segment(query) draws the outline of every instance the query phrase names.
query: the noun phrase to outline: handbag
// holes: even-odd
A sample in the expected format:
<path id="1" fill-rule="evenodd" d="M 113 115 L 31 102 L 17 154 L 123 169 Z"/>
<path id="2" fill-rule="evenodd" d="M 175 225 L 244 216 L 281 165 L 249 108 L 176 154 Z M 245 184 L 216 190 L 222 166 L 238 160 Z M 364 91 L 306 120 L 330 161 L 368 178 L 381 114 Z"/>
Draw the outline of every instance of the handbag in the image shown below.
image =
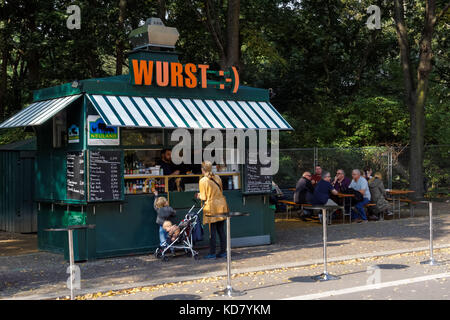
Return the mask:
<path id="1" fill-rule="evenodd" d="M 203 240 L 204 232 L 203 228 L 201 224 L 202 223 L 196 223 L 195 228 L 194 226 L 192 237 L 193 235 L 193 241 L 194 243 Z"/>

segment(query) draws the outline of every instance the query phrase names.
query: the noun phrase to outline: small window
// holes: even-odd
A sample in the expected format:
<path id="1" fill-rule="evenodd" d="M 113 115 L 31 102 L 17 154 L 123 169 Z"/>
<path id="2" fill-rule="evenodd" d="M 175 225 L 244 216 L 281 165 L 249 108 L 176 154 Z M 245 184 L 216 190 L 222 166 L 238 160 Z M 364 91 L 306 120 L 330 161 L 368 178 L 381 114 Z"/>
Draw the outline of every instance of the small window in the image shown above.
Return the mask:
<path id="1" fill-rule="evenodd" d="M 125 128 L 121 130 L 121 140 L 123 146 L 146 146 L 163 145 L 163 134 L 161 129 L 131 129 Z"/>

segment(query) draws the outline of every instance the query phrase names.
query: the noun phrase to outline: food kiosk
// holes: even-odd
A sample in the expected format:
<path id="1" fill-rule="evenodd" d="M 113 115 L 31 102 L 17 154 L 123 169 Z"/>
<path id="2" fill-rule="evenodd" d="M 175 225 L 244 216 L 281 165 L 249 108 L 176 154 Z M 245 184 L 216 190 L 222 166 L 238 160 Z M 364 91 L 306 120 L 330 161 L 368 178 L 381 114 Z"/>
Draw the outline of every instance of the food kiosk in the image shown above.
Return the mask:
<path id="1" fill-rule="evenodd" d="M 177 37 L 176 29 L 166 27 L 157 19 L 152 18 L 141 28 L 132 32 L 130 36 L 135 48 L 128 54 L 130 74 L 126 75 L 78 81 L 35 91 L 33 103 L 0 125 L 0 129 L 15 127 L 31 127 L 35 130 L 37 141 L 35 173 L 35 202 L 38 212 L 38 246 L 40 250 L 63 253 L 68 257 L 66 234 L 44 231 L 50 228 L 89 224 L 96 227 L 91 230 L 75 230 L 74 235 L 75 261 L 152 252 L 159 244 L 158 229 L 151 190 L 153 186 L 166 196 L 181 220 L 192 205 L 200 174 L 194 167 L 187 167 L 175 176 L 163 175 L 158 163 L 162 149 L 173 147 L 177 142 L 171 141 L 171 133 L 178 128 L 186 128 L 192 133 L 214 128 L 225 132 L 231 130 L 293 130 L 270 103 L 268 91 L 239 85 L 239 75 L 236 69 L 213 71 L 205 64 L 180 64 L 174 47 Z M 232 246 L 246 246 L 274 243 L 274 212 L 269 207 L 269 195 L 271 191 L 271 176 L 258 175 L 258 164 L 217 164 L 216 171 L 222 177 L 225 196 L 231 210 L 247 212 L 251 215 L 232 222 Z M 207 244 L 209 228 L 205 228 L 204 244 Z"/>

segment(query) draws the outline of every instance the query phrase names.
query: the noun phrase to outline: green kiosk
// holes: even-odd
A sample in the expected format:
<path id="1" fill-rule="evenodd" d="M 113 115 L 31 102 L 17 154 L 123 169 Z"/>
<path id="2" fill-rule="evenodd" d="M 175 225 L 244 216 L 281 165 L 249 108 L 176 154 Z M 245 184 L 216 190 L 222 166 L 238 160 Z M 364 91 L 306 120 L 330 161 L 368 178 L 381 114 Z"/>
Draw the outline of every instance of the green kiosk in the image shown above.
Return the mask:
<path id="1" fill-rule="evenodd" d="M 174 45 L 178 38 L 177 29 L 165 27 L 159 19 L 151 18 L 139 29 L 132 31 L 130 37 L 135 49 L 128 54 L 130 75 L 84 80 L 34 91 L 34 103 L 1 124 L 0 128 L 32 127 L 36 133 L 37 147 L 35 166 L 35 202 L 38 213 L 38 248 L 42 250 L 64 254 L 67 260 L 68 255 L 67 233 L 44 231 L 53 228 L 62 228 L 72 225 L 95 225 L 94 229 L 74 230 L 74 252 L 76 261 L 153 252 L 158 247 L 159 240 L 152 187 L 165 194 L 181 220 L 192 205 L 200 176 L 197 166 L 181 166 L 179 175 L 164 176 L 159 160 L 163 149 L 171 149 L 179 142 L 170 140 L 174 130 L 184 128 L 192 132 L 192 145 L 199 143 L 195 131 L 202 133 L 210 129 L 219 129 L 223 133 L 234 130 L 293 130 L 270 103 L 268 91 L 239 85 L 239 76 L 235 67 L 222 71 L 211 71 L 207 65 L 189 63 L 182 65 L 178 60 Z M 271 176 L 259 175 L 258 164 L 217 164 L 214 168 L 223 180 L 224 194 L 231 210 L 247 212 L 251 215 L 232 221 L 232 246 L 245 246 L 269 244 L 274 242 L 274 212 L 269 206 L 269 195 L 271 191 Z M 205 228 L 204 246 L 208 243 L 208 228 Z M 207 142 L 200 142 L 201 149 L 207 146 Z"/>

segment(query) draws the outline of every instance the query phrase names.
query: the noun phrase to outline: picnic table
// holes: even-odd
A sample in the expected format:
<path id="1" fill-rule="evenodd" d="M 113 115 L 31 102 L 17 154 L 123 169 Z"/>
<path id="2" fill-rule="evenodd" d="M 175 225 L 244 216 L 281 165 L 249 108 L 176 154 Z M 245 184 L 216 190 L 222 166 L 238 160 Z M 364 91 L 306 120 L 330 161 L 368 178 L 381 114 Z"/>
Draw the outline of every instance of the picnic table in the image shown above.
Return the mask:
<path id="1" fill-rule="evenodd" d="M 413 204 L 417 204 L 411 200 L 407 198 L 402 198 L 402 196 L 406 196 L 410 194 L 416 192 L 412 190 L 386 189 L 386 193 L 390 194 L 392 196 L 391 201 L 392 199 L 393 212 L 395 217 L 395 212 L 397 208 L 398 216 L 400 219 L 401 209 L 401 202 L 408 203 L 410 207 L 410 215 L 413 216 Z"/>
<path id="2" fill-rule="evenodd" d="M 352 199 L 356 196 L 353 194 L 347 194 L 339 192 L 338 192 L 337 196 L 344 199 L 343 208 L 343 218 L 342 220 L 344 224 L 345 222 L 345 216 L 349 216 L 349 220 L 351 224 L 351 217 Z M 345 207 L 347 198 L 349 203 L 348 208 L 348 212 L 346 212 Z"/>

